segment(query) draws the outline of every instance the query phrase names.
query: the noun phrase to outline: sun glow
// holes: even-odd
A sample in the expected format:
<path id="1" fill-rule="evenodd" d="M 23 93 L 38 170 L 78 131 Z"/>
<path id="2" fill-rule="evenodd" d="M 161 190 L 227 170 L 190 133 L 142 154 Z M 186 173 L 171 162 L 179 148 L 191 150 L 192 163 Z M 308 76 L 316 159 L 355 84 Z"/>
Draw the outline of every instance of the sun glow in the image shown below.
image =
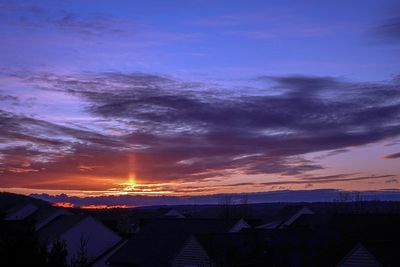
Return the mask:
<path id="1" fill-rule="evenodd" d="M 171 184 L 165 183 L 152 183 L 148 184 L 144 183 L 137 183 L 137 176 L 135 170 L 136 164 L 135 157 L 132 153 L 128 158 L 128 179 L 123 182 L 118 184 L 117 188 L 112 188 L 118 192 L 113 192 L 114 194 L 121 195 L 136 194 L 155 195 L 159 195 L 172 194 L 174 191 L 169 188 Z"/>
<path id="2" fill-rule="evenodd" d="M 136 182 L 135 175 L 132 173 L 130 173 L 129 178 L 124 182 L 119 184 L 119 189 L 115 189 L 118 190 L 118 195 L 135 194 L 147 194 L 158 195 L 169 194 L 174 193 L 170 190 L 167 190 L 163 187 L 168 186 L 169 186 L 169 184 L 161 183 L 143 184 Z"/>
<path id="3" fill-rule="evenodd" d="M 131 171 L 130 173 L 129 171 L 128 179 L 124 182 L 120 184 L 119 184 L 121 188 L 121 193 L 125 193 L 129 192 L 134 191 L 136 186 L 137 186 L 135 173 Z"/>
<path id="4" fill-rule="evenodd" d="M 131 173 L 128 178 L 127 182 L 126 182 L 122 184 L 126 187 L 124 187 L 124 190 L 129 191 L 134 190 L 137 184 L 136 182 L 135 175 Z"/>
<path id="5" fill-rule="evenodd" d="M 128 180 L 120 185 L 123 187 L 123 192 L 127 192 L 132 191 L 134 190 L 137 184 L 136 181 L 136 174 L 134 170 L 136 165 L 135 156 L 132 154 L 131 153 L 128 157 L 128 168 L 129 172 L 128 173 Z"/>

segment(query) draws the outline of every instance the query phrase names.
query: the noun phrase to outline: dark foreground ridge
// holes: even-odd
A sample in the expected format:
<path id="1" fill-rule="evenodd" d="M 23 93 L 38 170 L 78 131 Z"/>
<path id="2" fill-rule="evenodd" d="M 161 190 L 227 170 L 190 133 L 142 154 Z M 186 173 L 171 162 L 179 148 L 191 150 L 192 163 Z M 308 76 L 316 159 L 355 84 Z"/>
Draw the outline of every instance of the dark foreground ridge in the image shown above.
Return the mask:
<path id="1" fill-rule="evenodd" d="M 217 205 L 195 205 L 133 208 L 129 209 L 108 209 L 86 210 L 71 208 L 52 207 L 49 203 L 31 198 L 12 194 L 0 194 L 1 225 L 0 246 L 0 255 L 5 266 L 50 266 L 54 267 L 101 266 L 121 267 L 125 266 L 156 267 L 169 266 L 173 267 L 196 266 L 200 267 L 233 266 L 400 266 L 400 260 L 398 256 L 400 231 L 400 202 L 367 201 L 362 199 L 339 199 L 335 202 L 315 203 L 310 202 L 294 203 L 234 204 L 226 200 Z"/>

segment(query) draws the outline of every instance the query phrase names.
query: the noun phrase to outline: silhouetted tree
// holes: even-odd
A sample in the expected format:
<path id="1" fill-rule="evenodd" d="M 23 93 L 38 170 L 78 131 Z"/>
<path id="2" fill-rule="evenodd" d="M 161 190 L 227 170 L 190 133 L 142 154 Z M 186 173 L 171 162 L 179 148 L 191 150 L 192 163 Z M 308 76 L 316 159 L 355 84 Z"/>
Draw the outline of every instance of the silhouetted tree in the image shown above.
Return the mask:
<path id="1" fill-rule="evenodd" d="M 225 195 L 220 199 L 219 204 L 219 209 L 220 217 L 224 219 L 231 219 L 233 216 L 233 201 L 231 196 L 229 195 Z"/>
<path id="2" fill-rule="evenodd" d="M 80 247 L 77 253 L 71 261 L 71 263 L 70 267 L 89 267 L 89 259 L 87 255 L 87 242 L 89 241 L 82 236 L 81 235 L 80 243 Z"/>
<path id="3" fill-rule="evenodd" d="M 249 214 L 248 200 L 249 196 L 248 194 L 242 194 L 241 197 L 241 216 L 242 218 L 246 218 Z"/>
<path id="4" fill-rule="evenodd" d="M 355 213 L 366 212 L 366 206 L 367 200 L 362 192 L 340 192 L 336 201 L 337 203 L 338 201 L 340 208 L 341 206 L 342 211 L 345 211 Z"/>
<path id="5" fill-rule="evenodd" d="M 129 217 L 126 215 L 122 215 L 122 214 L 118 216 L 117 227 L 117 229 L 115 230 L 119 231 L 117 232 L 123 235 L 127 235 L 131 234 L 132 228 L 131 224 L 129 222 Z"/>
<path id="6" fill-rule="evenodd" d="M 65 241 L 56 240 L 58 241 L 54 242 L 51 250 L 48 255 L 48 266 L 51 267 L 68 267 L 67 260 L 67 254 L 68 254 Z"/>

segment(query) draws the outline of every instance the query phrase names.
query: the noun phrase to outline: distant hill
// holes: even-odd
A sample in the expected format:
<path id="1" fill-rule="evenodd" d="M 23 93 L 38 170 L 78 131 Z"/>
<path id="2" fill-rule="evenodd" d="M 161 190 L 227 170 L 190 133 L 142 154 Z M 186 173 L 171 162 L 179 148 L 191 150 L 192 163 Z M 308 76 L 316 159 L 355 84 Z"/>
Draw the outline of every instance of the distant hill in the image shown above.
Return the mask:
<path id="1" fill-rule="evenodd" d="M 40 199 L 53 203 L 60 202 L 71 203 L 76 206 L 104 205 L 111 206 L 119 206 L 124 205 L 138 207 L 167 205 L 165 206 L 184 205 L 212 205 L 225 203 L 228 199 L 230 203 L 236 204 L 249 203 L 247 204 L 268 203 L 273 203 L 332 202 L 351 202 L 360 200 L 367 201 L 400 201 L 400 190 L 353 191 L 343 191 L 335 189 L 315 189 L 313 190 L 284 190 L 264 192 L 257 192 L 242 194 L 238 193 L 232 194 L 224 194 L 185 196 L 164 195 L 160 196 L 148 195 L 109 195 L 87 196 L 80 197 L 78 196 L 70 196 L 64 193 L 57 195 L 50 195 L 46 193 L 37 194 L 31 194 L 31 196 Z"/>
<path id="2" fill-rule="evenodd" d="M 38 206 L 46 206 L 50 205 L 50 203 L 43 200 L 37 199 L 29 196 L 18 194 L 7 192 L 0 192 L 0 212 L 3 212 L 13 206 L 19 204 L 26 202 L 29 202 L 34 204 Z"/>

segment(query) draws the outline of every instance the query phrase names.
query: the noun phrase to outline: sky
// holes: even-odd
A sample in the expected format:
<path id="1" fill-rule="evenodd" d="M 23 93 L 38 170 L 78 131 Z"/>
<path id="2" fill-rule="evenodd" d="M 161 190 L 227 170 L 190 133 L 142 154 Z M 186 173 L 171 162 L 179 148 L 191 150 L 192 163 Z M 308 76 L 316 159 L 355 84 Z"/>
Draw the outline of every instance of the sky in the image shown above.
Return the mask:
<path id="1" fill-rule="evenodd" d="M 296 190 L 379 191 L 395 191 L 400 189 L 400 6 L 394 1 L 210 1 L 206 0 L 164 1 L 11 1 L 0 0 L 0 190 L 20 193 L 77 196 L 192 196 Z"/>

